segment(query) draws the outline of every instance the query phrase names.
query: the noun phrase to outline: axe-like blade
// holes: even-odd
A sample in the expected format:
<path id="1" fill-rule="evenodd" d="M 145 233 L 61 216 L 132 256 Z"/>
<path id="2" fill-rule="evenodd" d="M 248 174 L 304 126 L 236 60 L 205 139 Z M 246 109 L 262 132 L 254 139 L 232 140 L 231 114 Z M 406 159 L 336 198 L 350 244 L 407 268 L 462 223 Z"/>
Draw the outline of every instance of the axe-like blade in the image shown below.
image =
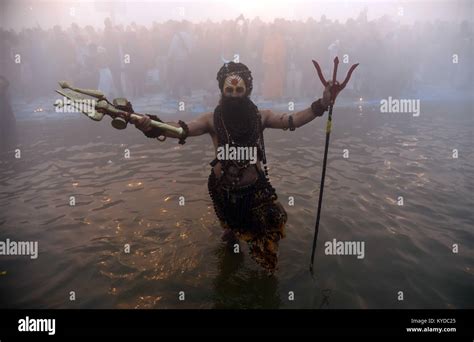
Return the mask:
<path id="1" fill-rule="evenodd" d="M 97 111 L 96 108 L 95 100 L 81 96 L 82 95 L 74 91 L 70 91 L 54 90 L 59 94 L 71 101 L 71 103 L 67 103 L 61 102 L 55 104 L 56 107 L 61 108 L 69 105 L 73 107 L 91 119 L 95 121 L 100 121 L 103 117 L 105 115 Z"/>
<path id="2" fill-rule="evenodd" d="M 86 95 L 91 96 L 97 99 L 101 99 L 105 98 L 105 95 L 101 91 L 93 89 L 87 89 L 79 88 L 71 86 L 68 82 L 63 81 L 59 82 L 58 82 L 61 88 L 64 89 L 68 89 L 77 93 L 83 94 Z"/>

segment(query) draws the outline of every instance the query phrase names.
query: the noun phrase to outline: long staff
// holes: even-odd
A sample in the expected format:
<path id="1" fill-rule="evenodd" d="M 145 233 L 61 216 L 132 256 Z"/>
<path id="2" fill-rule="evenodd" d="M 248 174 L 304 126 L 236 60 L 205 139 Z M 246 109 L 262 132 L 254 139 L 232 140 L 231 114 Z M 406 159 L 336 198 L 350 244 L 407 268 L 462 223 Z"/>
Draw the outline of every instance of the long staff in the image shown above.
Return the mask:
<path id="1" fill-rule="evenodd" d="M 329 143 L 332 124 L 332 116 L 333 108 L 337 94 L 347 85 L 352 73 L 358 64 L 352 65 L 343 83 L 339 84 L 337 81 L 337 72 L 339 61 L 338 57 L 335 57 L 334 64 L 332 82 L 327 82 L 322 73 L 320 66 L 316 61 L 312 61 L 316 69 L 320 79 L 326 88 L 329 84 L 331 88 L 331 101 L 329 107 L 329 111 L 326 128 L 326 137 L 322 171 L 318 204 L 317 214 L 312 249 L 310 267 L 310 272 L 313 273 L 314 258 L 317 242 L 321 213 L 323 195 L 325 180 L 327 161 Z"/>

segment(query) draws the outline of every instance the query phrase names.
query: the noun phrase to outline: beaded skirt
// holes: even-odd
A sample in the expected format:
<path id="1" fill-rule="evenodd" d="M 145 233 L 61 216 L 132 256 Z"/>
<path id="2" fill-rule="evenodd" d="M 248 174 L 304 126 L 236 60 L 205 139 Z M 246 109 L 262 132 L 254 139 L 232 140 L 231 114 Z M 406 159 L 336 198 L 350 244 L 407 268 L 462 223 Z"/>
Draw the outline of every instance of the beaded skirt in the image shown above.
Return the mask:
<path id="1" fill-rule="evenodd" d="M 215 212 L 223 228 L 231 230 L 238 239 L 248 242 L 252 258 L 265 269 L 272 271 L 276 268 L 278 256 L 278 241 L 285 236 L 284 227 L 287 221 L 287 214 L 284 208 L 277 200 L 277 194 L 267 178 L 261 173 L 255 183 L 244 187 L 230 188 L 218 179 L 212 169 L 208 182 L 208 187 L 210 196 L 213 202 Z"/>

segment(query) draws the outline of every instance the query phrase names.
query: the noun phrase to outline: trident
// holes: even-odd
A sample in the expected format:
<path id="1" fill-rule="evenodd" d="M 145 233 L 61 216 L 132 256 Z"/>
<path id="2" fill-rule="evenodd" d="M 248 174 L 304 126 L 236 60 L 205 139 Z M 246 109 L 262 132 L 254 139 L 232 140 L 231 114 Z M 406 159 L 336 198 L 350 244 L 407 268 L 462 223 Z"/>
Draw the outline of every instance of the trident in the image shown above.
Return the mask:
<path id="1" fill-rule="evenodd" d="M 352 73 L 359 64 L 358 63 L 351 66 L 342 84 L 338 83 L 336 78 L 339 61 L 338 57 L 335 56 L 332 82 L 326 81 L 323 75 L 319 64 L 313 60 L 312 61 L 317 71 L 319 77 L 324 87 L 330 86 L 331 95 L 331 99 L 329 107 L 329 111 L 326 128 L 326 136 L 325 147 L 321 179 L 317 214 L 312 249 L 310 268 L 310 272 L 313 273 L 313 269 L 314 259 L 317 242 L 321 212 L 323 194 L 325 179 L 327 160 L 329 142 L 332 124 L 332 117 L 333 107 L 336 97 L 340 91 L 342 91 L 348 83 Z"/>

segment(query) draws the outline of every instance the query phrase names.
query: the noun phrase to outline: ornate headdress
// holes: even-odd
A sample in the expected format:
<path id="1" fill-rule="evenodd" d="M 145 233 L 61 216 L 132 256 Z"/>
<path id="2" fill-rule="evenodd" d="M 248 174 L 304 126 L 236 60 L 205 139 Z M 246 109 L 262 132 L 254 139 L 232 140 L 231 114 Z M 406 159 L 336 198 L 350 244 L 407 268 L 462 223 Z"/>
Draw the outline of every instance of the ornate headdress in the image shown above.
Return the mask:
<path id="1" fill-rule="evenodd" d="M 253 78 L 251 72 L 247 66 L 242 63 L 228 62 L 223 65 L 220 69 L 217 74 L 217 78 L 219 86 L 219 88 L 222 92 L 225 80 L 229 75 L 237 75 L 241 77 L 244 82 L 246 87 L 246 91 L 245 96 L 250 96 L 253 86 Z"/>

